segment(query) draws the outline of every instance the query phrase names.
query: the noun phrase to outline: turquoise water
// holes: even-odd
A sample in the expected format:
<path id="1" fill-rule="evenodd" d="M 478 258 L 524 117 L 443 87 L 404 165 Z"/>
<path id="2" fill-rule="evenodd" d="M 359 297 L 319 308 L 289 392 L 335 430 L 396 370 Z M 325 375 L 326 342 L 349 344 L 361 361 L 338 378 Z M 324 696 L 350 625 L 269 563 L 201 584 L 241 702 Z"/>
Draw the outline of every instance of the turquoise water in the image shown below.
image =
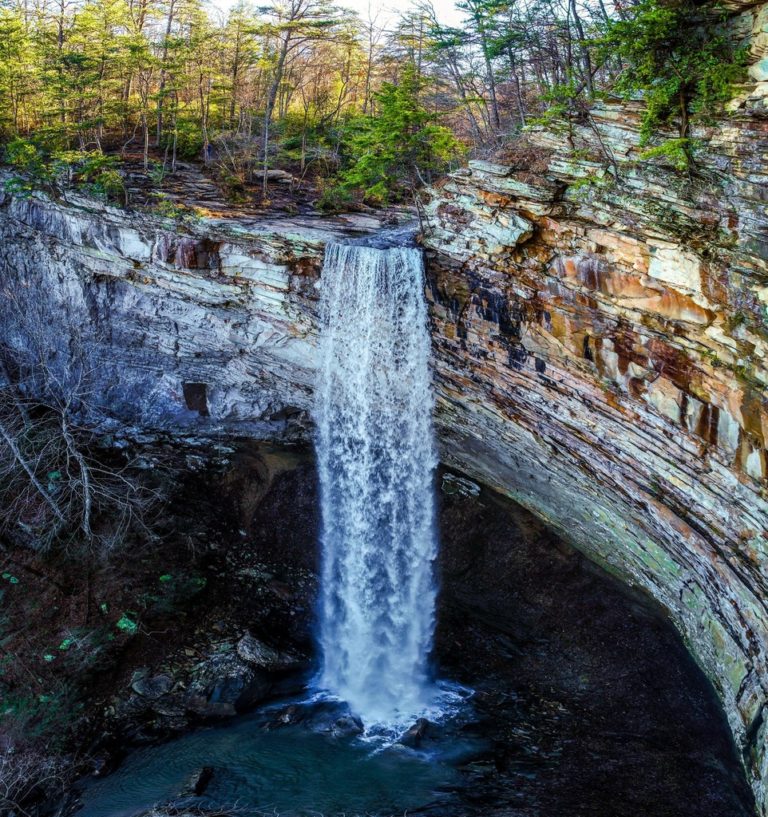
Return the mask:
<path id="1" fill-rule="evenodd" d="M 203 797 L 183 801 L 208 806 L 237 805 L 243 815 L 279 815 L 283 817 L 351 815 L 401 815 L 447 796 L 439 791 L 458 784 L 457 770 L 435 757 L 397 745 L 383 748 L 358 737 L 335 737 L 301 724 L 268 729 L 263 716 L 253 714 L 217 727 L 200 729 L 175 740 L 132 752 L 114 774 L 87 783 L 82 798 L 84 805 L 77 817 L 131 817 L 154 805 L 177 800 L 201 767 L 213 767 L 213 775 Z"/>

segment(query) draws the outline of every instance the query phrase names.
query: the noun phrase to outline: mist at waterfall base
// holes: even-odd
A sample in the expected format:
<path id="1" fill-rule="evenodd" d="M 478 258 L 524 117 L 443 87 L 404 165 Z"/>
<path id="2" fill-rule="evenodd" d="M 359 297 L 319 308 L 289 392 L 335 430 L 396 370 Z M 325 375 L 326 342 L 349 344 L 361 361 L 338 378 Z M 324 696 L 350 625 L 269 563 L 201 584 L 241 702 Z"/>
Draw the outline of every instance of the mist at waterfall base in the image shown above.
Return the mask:
<path id="1" fill-rule="evenodd" d="M 429 366 L 430 347 L 421 250 L 414 247 L 331 243 L 327 247 L 322 276 L 320 366 L 316 400 L 317 454 L 321 499 L 323 558 L 319 622 L 322 665 L 318 686 L 346 701 L 367 727 L 403 726 L 433 709 L 438 691 L 429 679 L 429 657 L 433 638 L 436 596 L 433 566 L 437 551 L 433 475 L 437 462 L 432 425 L 433 402 Z"/>

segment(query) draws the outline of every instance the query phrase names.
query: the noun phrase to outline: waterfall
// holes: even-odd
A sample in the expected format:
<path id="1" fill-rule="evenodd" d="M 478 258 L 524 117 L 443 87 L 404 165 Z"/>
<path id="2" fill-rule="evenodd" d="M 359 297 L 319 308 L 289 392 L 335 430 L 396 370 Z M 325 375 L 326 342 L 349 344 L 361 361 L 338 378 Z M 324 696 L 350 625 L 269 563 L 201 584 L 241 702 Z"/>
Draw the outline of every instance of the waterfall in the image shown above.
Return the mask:
<path id="1" fill-rule="evenodd" d="M 423 709 L 429 696 L 428 663 L 433 634 L 436 590 L 433 574 L 436 545 L 434 522 L 433 471 L 437 461 L 431 418 L 433 405 L 429 366 L 430 348 L 421 250 L 407 247 L 376 248 L 371 246 L 330 243 L 327 248 L 322 274 L 320 372 L 316 401 L 317 447 L 321 495 L 323 560 L 320 615 L 320 642 L 323 664 L 321 686 L 344 699 L 366 723 L 394 723 L 411 717 Z"/>

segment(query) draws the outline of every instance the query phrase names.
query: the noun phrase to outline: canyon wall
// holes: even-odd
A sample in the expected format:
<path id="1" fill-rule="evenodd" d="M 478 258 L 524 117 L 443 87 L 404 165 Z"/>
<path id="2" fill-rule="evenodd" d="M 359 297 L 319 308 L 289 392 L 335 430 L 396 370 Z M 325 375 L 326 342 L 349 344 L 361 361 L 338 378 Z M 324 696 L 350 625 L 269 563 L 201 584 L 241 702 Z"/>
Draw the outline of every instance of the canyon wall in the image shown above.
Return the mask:
<path id="1" fill-rule="evenodd" d="M 0 194 L 0 285 L 3 296 L 0 312 L 6 338 L 21 349 L 45 345 L 48 365 L 62 371 L 82 368 L 94 416 L 105 415 L 121 433 L 203 435 L 239 434 L 263 438 L 302 434 L 311 400 L 315 364 L 317 283 L 326 241 L 380 228 L 378 220 L 359 217 L 340 218 L 330 222 L 320 219 L 246 222 L 206 217 L 184 225 L 145 214 L 127 213 L 75 197 L 55 202 L 41 194 L 23 198 Z"/>
<path id="2" fill-rule="evenodd" d="M 732 30 L 751 43 L 750 83 L 741 88 L 728 117 L 694 135 L 701 140 L 694 172 L 683 175 L 655 160 L 639 160 L 639 105 L 605 102 L 560 131 L 533 130 L 494 161 L 474 161 L 432 191 L 423 222 L 435 359 L 438 427 L 444 461 L 516 499 L 625 581 L 643 587 L 665 606 L 720 694 L 762 812 L 766 814 L 768 663 L 768 463 L 768 362 L 768 171 L 768 9 L 732 7 Z M 326 241 L 372 231 L 381 225 L 369 217 L 234 219 L 210 214 L 185 225 L 101 206 L 77 197 L 58 200 L 2 195 L 0 202 L 0 314 L 6 339 L 20 348 L 40 347 L 51 370 L 80 369 L 93 413 L 114 436 L 170 435 L 195 441 L 233 435 L 282 440 L 308 439 L 316 354 L 317 285 Z"/>
<path id="3" fill-rule="evenodd" d="M 726 118 L 693 132 L 698 143 L 693 171 L 683 175 L 658 160 L 639 159 L 640 105 L 606 101 L 557 132 L 534 129 L 494 161 L 473 161 L 434 190 L 425 218 L 444 461 L 513 496 L 614 572 L 649 591 L 666 606 L 720 694 L 763 814 L 766 808 L 766 694 L 768 690 L 768 508 L 766 448 L 768 441 L 768 167 L 765 162 L 768 145 L 768 8 L 732 8 L 731 30 L 751 47 L 750 82 L 739 90 Z"/>

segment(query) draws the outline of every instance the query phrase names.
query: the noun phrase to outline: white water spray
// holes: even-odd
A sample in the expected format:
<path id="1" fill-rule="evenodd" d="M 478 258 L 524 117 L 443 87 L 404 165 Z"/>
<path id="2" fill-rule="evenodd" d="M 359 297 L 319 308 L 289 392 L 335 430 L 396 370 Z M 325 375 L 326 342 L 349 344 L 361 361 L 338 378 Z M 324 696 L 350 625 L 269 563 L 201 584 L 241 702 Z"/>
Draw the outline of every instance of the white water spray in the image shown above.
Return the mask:
<path id="1" fill-rule="evenodd" d="M 320 634 L 323 663 L 321 685 L 345 700 L 366 724 L 402 722 L 422 711 L 429 702 L 428 662 L 433 636 L 436 589 L 433 574 L 436 545 L 434 525 L 433 472 L 437 462 L 432 425 L 433 402 L 429 366 L 430 348 L 421 251 L 409 247 L 381 248 L 329 243 L 322 274 L 320 375 L 317 392 L 318 457 L 321 494 L 323 559 Z"/>

